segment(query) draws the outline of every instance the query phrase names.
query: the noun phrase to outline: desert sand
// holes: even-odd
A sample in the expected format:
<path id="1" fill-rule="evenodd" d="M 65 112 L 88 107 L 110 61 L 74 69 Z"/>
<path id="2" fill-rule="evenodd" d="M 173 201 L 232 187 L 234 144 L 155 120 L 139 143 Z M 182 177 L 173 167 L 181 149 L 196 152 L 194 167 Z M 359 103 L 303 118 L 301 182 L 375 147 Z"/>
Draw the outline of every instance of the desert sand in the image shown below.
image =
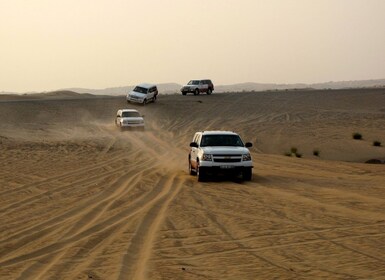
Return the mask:
<path id="1" fill-rule="evenodd" d="M 144 106 L 126 103 L 124 97 L 54 96 L 35 98 L 31 100 L 4 98 L 0 102 L 0 279 L 385 279 L 385 164 L 364 164 L 369 159 L 385 160 L 385 89 L 350 89 L 352 90 L 259 92 L 249 93 L 215 93 L 209 96 L 161 95 L 156 103 Z M 220 177 L 201 183 L 187 172 L 189 144 L 196 130 L 234 130 L 245 140 L 253 143 L 251 150 L 254 162 L 253 179 L 249 182 Z M 122 108 L 137 108 L 146 118 L 146 131 L 119 131 L 114 124 L 115 112 Z M 295 147 L 300 157 L 284 155 Z M 362 133 L 363 140 L 354 140 L 351 135 L 356 132 Z M 373 141 L 381 141 L 382 147 L 373 147 Z M 312 155 L 314 150 L 319 150 L 319 156 Z"/>

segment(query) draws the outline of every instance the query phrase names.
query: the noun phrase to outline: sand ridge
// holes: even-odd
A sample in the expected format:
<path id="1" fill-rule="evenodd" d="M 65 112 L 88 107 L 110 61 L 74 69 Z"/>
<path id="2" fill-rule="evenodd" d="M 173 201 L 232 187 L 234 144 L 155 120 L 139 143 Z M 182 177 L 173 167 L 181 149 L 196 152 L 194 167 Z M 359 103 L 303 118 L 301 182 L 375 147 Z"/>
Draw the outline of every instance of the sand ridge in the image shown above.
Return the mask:
<path id="1" fill-rule="evenodd" d="M 168 95 L 160 97 L 157 103 L 144 106 L 126 104 L 123 97 L 56 99 L 0 102 L 0 279 L 291 279 L 385 279 L 385 200 L 384 165 L 363 164 L 365 160 L 372 158 L 385 159 L 384 147 L 372 147 L 372 140 L 385 141 L 385 93 L 382 89 L 360 90 L 246 93 L 232 93 L 195 96 Z M 188 145 L 195 130 L 224 129 L 238 131 L 245 141 L 253 142 L 252 154 L 255 165 L 252 182 L 241 182 L 227 178 L 214 178 L 208 182 L 200 183 L 187 172 Z M 120 132 L 113 123 L 116 110 L 132 106 L 145 115 L 146 130 Z M 294 145 L 302 154 L 302 159 L 282 155 Z M 353 140 L 350 135 L 357 130 L 365 136 L 362 141 Z M 320 149 L 320 158 L 312 154 L 313 148 Z"/>

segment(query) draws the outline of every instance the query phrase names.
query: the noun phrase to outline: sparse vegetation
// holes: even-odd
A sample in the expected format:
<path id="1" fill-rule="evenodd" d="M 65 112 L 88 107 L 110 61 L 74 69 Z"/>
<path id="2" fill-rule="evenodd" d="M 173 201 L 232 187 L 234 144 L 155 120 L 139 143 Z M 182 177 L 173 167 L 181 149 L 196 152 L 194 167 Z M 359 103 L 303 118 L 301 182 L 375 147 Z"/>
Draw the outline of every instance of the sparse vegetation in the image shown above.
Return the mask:
<path id="1" fill-rule="evenodd" d="M 380 147 L 381 146 L 381 142 L 379 141 L 373 141 L 373 146 Z"/>
<path id="2" fill-rule="evenodd" d="M 292 147 L 289 152 L 285 152 L 284 155 L 290 157 L 294 156 L 300 158 L 302 157 L 302 154 L 300 153 L 298 153 L 298 149 L 296 147 Z"/>
<path id="3" fill-rule="evenodd" d="M 313 149 L 313 155 L 318 157 L 320 153 L 319 150 L 315 149 L 314 151 Z"/>
<path id="4" fill-rule="evenodd" d="M 353 133 L 353 139 L 358 140 L 362 140 L 362 134 L 357 132 L 355 133 Z"/>

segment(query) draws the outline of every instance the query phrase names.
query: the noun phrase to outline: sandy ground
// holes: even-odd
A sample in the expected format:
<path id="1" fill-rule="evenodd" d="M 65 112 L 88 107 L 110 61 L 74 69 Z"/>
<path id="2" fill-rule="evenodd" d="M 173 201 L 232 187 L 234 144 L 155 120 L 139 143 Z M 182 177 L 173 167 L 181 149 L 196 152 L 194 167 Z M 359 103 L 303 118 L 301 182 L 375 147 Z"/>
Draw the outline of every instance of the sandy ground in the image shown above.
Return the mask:
<path id="1" fill-rule="evenodd" d="M 68 99 L 0 101 L 0 279 L 385 279 L 385 164 L 364 164 L 367 159 L 385 159 L 385 89 L 361 90 L 235 93 L 194 96 L 173 95 L 160 97 L 157 103 L 144 106 L 126 104 L 124 97 L 106 98 Z M 241 182 L 227 178 L 213 178 L 208 182 L 200 183 L 187 172 L 187 158 L 190 142 L 196 130 L 222 129 L 238 131 L 244 140 L 253 142 L 252 153 L 255 168 L 252 182 Z M 115 113 L 119 108 L 138 108 L 146 120 L 146 130 L 120 132 L 114 125 Z M 297 148 L 302 158 L 283 156 L 293 147 Z M 352 140 L 353 132 L 361 132 L 363 140 Z M 382 148 L 371 145 L 374 140 L 381 141 Z M 314 148 L 320 151 L 319 157 L 313 155 Z"/>

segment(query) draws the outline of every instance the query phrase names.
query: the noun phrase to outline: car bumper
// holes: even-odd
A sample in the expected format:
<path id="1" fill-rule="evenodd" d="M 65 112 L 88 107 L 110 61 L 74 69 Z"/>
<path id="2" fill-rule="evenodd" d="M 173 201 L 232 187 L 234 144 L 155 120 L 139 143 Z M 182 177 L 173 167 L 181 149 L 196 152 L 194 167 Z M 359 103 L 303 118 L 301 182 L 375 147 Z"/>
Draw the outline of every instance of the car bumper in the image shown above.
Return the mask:
<path id="1" fill-rule="evenodd" d="M 145 101 L 143 99 L 129 98 L 127 98 L 128 103 L 129 102 L 138 103 L 142 103 Z"/>
<path id="2" fill-rule="evenodd" d="M 220 166 L 202 166 L 201 164 L 200 169 L 202 171 L 208 175 L 231 175 L 238 174 L 242 173 L 245 169 L 250 169 L 254 167 L 252 166 L 226 166 L 228 167 Z"/>
<path id="3" fill-rule="evenodd" d="M 195 90 L 194 89 L 186 88 L 185 89 L 181 89 L 181 92 L 184 93 L 193 93 Z"/>
<path id="4" fill-rule="evenodd" d="M 248 169 L 253 168 L 253 164 L 252 161 L 244 161 L 235 163 L 233 162 L 229 163 L 223 162 L 201 161 L 200 164 L 200 168 L 204 169 L 207 173 L 237 173 L 247 168 Z"/>

